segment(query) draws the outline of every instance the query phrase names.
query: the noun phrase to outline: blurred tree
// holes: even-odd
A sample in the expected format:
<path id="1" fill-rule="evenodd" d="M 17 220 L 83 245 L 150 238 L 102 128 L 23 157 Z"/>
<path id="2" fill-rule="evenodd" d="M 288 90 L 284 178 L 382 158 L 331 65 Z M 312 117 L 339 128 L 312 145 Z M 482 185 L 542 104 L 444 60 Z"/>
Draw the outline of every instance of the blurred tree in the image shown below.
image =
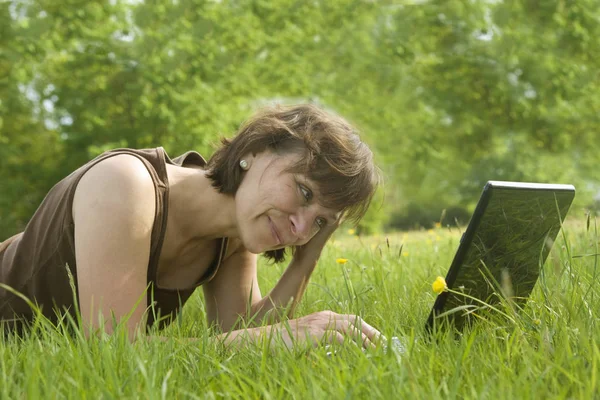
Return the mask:
<path id="1" fill-rule="evenodd" d="M 600 105 L 598 2 L 594 0 L 498 1 L 485 0 L 412 2 L 353 0 L 299 2 L 295 0 L 203 0 L 91 1 L 19 0 L 0 4 L 0 239 L 20 230 L 50 186 L 95 155 L 109 148 L 164 146 L 173 156 L 192 147 L 208 157 L 220 135 L 231 135 L 245 118 L 263 103 L 313 101 L 341 114 L 356 124 L 374 150 L 385 177 L 385 187 L 360 229 L 367 233 L 378 229 L 394 214 L 405 214 L 408 209 L 431 209 L 433 214 L 450 205 L 469 207 L 487 179 L 554 181 L 581 183 L 597 182 L 597 155 L 600 148 L 597 131 Z"/>
<path id="2" fill-rule="evenodd" d="M 41 60 L 40 54 L 45 44 L 26 17 L 14 19 L 10 14 L 21 15 L 22 10 L 10 3 L 0 3 L 0 236 L 0 240 L 12 234 L 25 225 L 31 215 L 55 180 L 58 163 L 54 156 L 60 153 L 60 144 L 58 132 L 48 128 L 44 122 L 45 111 L 44 104 L 39 94 L 32 89 L 34 82 L 40 78 L 36 67 Z"/>
<path id="3" fill-rule="evenodd" d="M 597 22 L 600 15 L 600 4 L 596 1 L 509 1 L 497 2 L 478 0 L 469 2 L 455 1 L 432 1 L 420 7 L 398 7 L 390 18 L 394 21 L 386 32 L 390 48 L 401 49 L 401 54 L 411 54 L 411 83 L 403 88 L 413 96 L 412 107 L 417 115 L 430 117 L 418 134 L 411 134 L 412 149 L 406 156 L 413 167 L 400 179 L 411 193 L 424 193 L 417 199 L 427 202 L 466 202 L 475 198 L 488 179 L 585 183 L 598 177 L 596 162 L 600 144 L 597 128 L 599 120 L 598 103 L 600 32 Z M 407 68 L 402 65 L 397 68 L 403 71 Z"/>

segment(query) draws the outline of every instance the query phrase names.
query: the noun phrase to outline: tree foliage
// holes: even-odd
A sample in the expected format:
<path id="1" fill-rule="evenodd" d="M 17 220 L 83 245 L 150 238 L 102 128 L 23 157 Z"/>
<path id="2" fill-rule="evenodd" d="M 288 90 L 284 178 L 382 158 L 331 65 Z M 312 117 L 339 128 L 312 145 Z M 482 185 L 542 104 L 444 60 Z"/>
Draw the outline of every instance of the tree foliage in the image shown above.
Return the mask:
<path id="1" fill-rule="evenodd" d="M 294 0 L 209 1 L 205 0 L 99 1 L 15 0 L 0 7 L 0 238 L 22 229 L 50 186 L 98 153 L 109 148 L 164 146 L 171 155 L 193 148 L 208 156 L 220 135 L 231 135 L 242 121 L 265 102 L 316 102 L 345 116 L 359 127 L 366 141 L 373 147 L 387 183 L 378 203 L 365 222 L 364 231 L 378 230 L 393 216 L 415 208 L 432 210 L 432 216 L 449 206 L 470 207 L 485 181 L 492 179 L 578 183 L 583 195 L 598 187 L 600 84 L 600 7 L 595 0 L 420 1 L 414 2 L 351 0 L 301 2 Z"/>

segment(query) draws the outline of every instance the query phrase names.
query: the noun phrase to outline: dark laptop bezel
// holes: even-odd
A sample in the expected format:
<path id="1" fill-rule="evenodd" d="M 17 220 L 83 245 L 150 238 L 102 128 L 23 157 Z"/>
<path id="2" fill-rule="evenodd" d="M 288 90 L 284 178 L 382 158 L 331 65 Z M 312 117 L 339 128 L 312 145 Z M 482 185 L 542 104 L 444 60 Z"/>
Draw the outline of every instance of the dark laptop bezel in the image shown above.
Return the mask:
<path id="1" fill-rule="evenodd" d="M 567 212 L 571 205 L 575 194 L 575 188 L 573 185 L 557 184 L 548 184 L 521 182 L 493 181 L 488 181 L 484 187 L 482 193 L 468 225 L 460 240 L 459 246 L 453 260 L 445 279 L 449 288 L 455 287 L 457 276 L 463 263 L 468 250 L 472 243 L 481 221 L 485 214 L 494 191 L 499 190 L 525 190 L 561 192 L 567 192 L 573 194 L 568 198 L 569 202 Z M 448 292 L 442 292 L 437 297 L 429 315 L 426 325 L 426 330 L 430 331 L 433 328 L 435 316 L 445 312 L 444 307 L 449 294 Z M 561 225 L 567 213 L 561 216 Z M 540 261 L 544 263 L 546 259 Z"/>

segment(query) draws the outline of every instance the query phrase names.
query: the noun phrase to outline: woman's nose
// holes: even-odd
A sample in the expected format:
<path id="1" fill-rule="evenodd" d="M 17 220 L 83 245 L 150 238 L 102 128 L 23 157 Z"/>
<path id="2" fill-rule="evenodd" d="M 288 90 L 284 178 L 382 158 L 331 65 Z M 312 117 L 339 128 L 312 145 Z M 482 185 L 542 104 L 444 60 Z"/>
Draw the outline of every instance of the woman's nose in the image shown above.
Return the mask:
<path id="1" fill-rule="evenodd" d="M 303 209 L 298 212 L 290 215 L 291 230 L 293 235 L 300 241 L 303 241 L 309 239 L 313 233 L 313 220 L 310 215 L 311 213 L 306 210 L 307 209 Z"/>

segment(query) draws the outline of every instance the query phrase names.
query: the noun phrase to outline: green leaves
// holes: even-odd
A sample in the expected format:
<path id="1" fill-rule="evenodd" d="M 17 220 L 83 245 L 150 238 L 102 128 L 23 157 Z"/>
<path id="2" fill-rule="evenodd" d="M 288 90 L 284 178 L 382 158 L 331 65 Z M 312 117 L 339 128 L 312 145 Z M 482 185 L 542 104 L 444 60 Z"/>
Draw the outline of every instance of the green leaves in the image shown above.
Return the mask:
<path id="1" fill-rule="evenodd" d="M 561 1 L 432 1 L 423 3 L 355 0 L 298 2 L 290 0 L 262 1 L 112 1 L 64 2 L 38 1 L 0 5 L 0 121 L 0 154 L 17 154 L 22 172 L 30 165 L 46 168 L 44 185 L 32 178 L 0 165 L 0 178 L 6 193 L 0 215 L 11 215 L 25 187 L 38 200 L 51 185 L 100 151 L 118 143 L 133 147 L 165 146 L 172 155 L 193 148 L 209 157 L 220 135 L 230 135 L 259 106 L 271 101 L 288 102 L 315 101 L 342 114 L 355 123 L 373 149 L 386 178 L 385 201 L 379 215 L 365 224 L 371 230 L 411 201 L 441 206 L 471 203 L 487 179 L 561 181 L 580 184 L 582 190 L 597 178 L 598 129 L 600 102 L 599 58 L 599 6 L 595 0 Z M 37 205 L 34 200 L 10 223 L 0 229 L 1 237 L 20 230 Z"/>

